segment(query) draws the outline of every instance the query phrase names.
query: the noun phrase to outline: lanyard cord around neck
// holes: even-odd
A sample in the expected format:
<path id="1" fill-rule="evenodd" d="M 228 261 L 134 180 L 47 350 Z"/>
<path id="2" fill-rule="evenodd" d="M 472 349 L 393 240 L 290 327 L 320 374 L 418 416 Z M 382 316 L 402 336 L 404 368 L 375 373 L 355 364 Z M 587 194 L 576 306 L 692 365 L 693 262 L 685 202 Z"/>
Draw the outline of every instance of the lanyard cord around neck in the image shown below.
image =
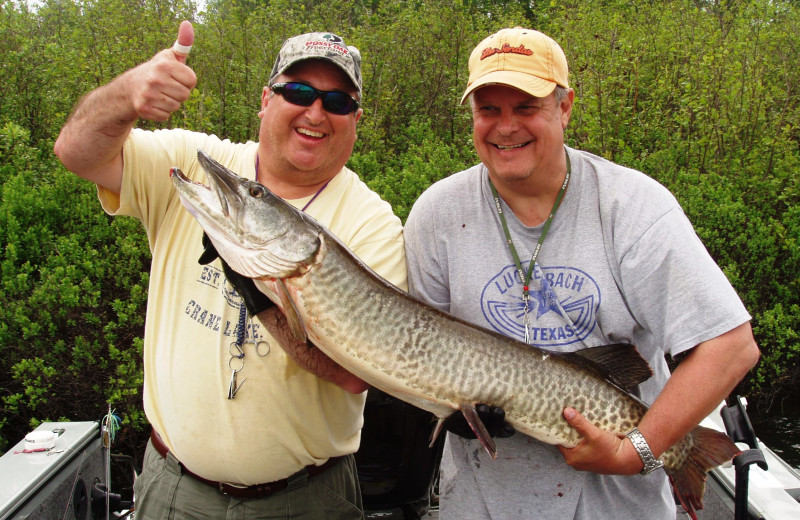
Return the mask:
<path id="1" fill-rule="evenodd" d="M 510 251 L 515 262 L 518 277 L 523 285 L 523 298 L 525 317 L 525 341 L 528 342 L 529 338 L 528 313 L 529 301 L 529 285 L 534 269 L 535 263 L 541 250 L 545 238 L 555 215 L 563 199 L 569 183 L 571 175 L 571 164 L 569 156 L 565 151 L 567 169 L 564 181 L 558 193 L 552 209 L 543 227 L 538 241 L 530 261 L 527 273 L 524 272 L 517 252 L 512 240 L 506 219 L 503 212 L 499 195 L 490 178 L 489 181 L 495 204 Z"/>
<path id="2" fill-rule="evenodd" d="M 320 194 L 327 186 L 331 182 L 332 178 L 331 178 L 322 185 L 318 190 L 304 206 L 299 210 L 304 213 L 311 204 Z M 256 172 L 255 177 L 255 181 L 258 182 L 259 158 L 258 154 L 256 152 L 256 159 L 255 170 Z"/>

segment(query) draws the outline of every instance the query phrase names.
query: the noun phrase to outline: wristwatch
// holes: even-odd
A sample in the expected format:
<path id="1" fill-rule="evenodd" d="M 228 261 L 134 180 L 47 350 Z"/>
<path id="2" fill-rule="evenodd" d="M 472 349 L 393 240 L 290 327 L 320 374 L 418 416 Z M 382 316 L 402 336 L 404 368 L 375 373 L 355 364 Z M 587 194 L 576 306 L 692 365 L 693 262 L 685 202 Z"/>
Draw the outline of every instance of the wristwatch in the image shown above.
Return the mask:
<path id="1" fill-rule="evenodd" d="M 631 441 L 634 448 L 640 457 L 644 465 L 644 467 L 640 474 L 647 475 L 664 466 L 664 463 L 659 459 L 655 458 L 648 444 L 638 428 L 635 428 L 625 435 Z"/>

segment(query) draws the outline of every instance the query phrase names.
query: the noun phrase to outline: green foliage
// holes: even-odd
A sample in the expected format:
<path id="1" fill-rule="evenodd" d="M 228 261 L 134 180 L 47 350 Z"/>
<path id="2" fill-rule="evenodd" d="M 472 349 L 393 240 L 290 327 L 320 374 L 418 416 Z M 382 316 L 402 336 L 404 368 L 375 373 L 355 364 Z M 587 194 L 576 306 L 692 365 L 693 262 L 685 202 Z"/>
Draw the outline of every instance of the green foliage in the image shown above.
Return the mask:
<path id="1" fill-rule="evenodd" d="M 138 389 L 141 385 L 141 350 L 149 254 L 140 226 L 129 219 L 112 220 L 99 210 L 94 187 L 63 170 L 46 146 L 46 152 L 31 146 L 26 129 L 9 123 L 0 130 L 0 178 L 2 182 L 2 202 L 0 206 L 0 268 L 3 277 L 0 287 L 0 341 L 4 354 L 1 361 L 0 378 L 2 417 L 0 424 L 0 451 L 42 420 L 101 418 L 107 403 L 128 410 L 128 423 L 141 427 L 144 423 Z"/>
<path id="2" fill-rule="evenodd" d="M 800 306 L 793 304 L 786 308 L 778 302 L 774 307 L 759 314 L 754 332 L 759 339 L 764 354 L 761 363 L 757 366 L 752 375 L 754 385 L 759 388 L 768 389 L 777 386 L 788 388 L 794 387 L 800 375 Z"/>
<path id="3" fill-rule="evenodd" d="M 435 135 L 429 120 L 418 116 L 397 137 L 400 142 L 408 143 L 406 151 L 382 161 L 376 152 L 354 153 L 349 164 L 369 186 L 391 204 L 396 214 L 404 221 L 417 197 L 432 183 L 477 162 L 471 140 L 459 142 L 445 140 Z"/>
<path id="4" fill-rule="evenodd" d="M 675 193 L 704 243 L 740 293 L 751 314 L 763 358 L 745 384 L 763 395 L 798 391 L 798 332 L 800 328 L 800 80 L 799 13 L 797 3 L 781 0 L 627 2 L 620 0 L 517 2 L 502 0 L 345 0 L 337 3 L 314 0 L 210 0 L 201 13 L 194 2 L 149 0 L 44 0 L 34 9 L 24 2 L 0 0 L 0 271 L 0 324 L 1 372 L 0 450 L 42 419 L 101 417 L 109 402 L 135 430 L 146 424 L 141 409 L 141 340 L 147 291 L 149 252 L 139 222 L 125 218 L 111 219 L 100 210 L 94 187 L 66 172 L 50 152 L 53 140 L 79 97 L 172 44 L 180 19 L 192 19 L 197 37 L 188 62 L 197 74 L 199 84 L 183 108 L 164 124 L 142 123 L 143 127 L 177 126 L 208 132 L 236 141 L 256 140 L 261 93 L 282 40 L 305 31 L 333 31 L 360 48 L 364 61 L 364 114 L 359 123 L 359 138 L 349 165 L 405 219 L 415 199 L 432 182 L 475 163 L 469 109 L 457 105 L 466 83 L 468 54 L 479 41 L 499 28 L 518 25 L 542 30 L 560 42 L 568 57 L 576 100 L 568 132 L 569 144 L 648 173 Z"/>

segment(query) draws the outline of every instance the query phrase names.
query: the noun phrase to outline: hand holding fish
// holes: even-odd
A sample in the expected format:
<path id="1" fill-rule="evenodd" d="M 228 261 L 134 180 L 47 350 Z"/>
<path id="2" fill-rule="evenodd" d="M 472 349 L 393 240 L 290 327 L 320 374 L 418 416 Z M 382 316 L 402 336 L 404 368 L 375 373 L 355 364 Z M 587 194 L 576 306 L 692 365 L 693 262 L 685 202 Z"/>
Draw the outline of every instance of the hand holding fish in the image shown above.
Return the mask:
<path id="1" fill-rule="evenodd" d="M 563 415 L 569 424 L 581 435 L 582 439 L 576 446 L 570 448 L 562 446 L 557 446 L 569 466 L 581 471 L 589 471 L 600 474 L 634 475 L 642 471 L 642 461 L 630 442 L 625 438 L 608 431 L 599 428 L 590 422 L 574 408 L 566 408 Z"/>

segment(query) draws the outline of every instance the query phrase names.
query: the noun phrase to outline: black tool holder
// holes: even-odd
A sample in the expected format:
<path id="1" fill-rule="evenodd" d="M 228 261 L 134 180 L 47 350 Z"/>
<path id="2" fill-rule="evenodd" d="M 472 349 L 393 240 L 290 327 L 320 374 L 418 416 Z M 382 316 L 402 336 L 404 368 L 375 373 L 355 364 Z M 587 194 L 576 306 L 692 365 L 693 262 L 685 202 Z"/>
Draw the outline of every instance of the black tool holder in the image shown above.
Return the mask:
<path id="1" fill-rule="evenodd" d="M 726 400 L 726 406 L 721 409 L 721 415 L 727 432 L 733 441 L 745 443 L 751 448 L 737 455 L 733 460 L 736 480 L 735 485 L 735 520 L 748 520 L 748 502 L 749 468 L 752 464 L 756 464 L 766 471 L 768 466 L 762 452 L 759 447 L 755 433 L 740 396 L 736 395 Z"/>

